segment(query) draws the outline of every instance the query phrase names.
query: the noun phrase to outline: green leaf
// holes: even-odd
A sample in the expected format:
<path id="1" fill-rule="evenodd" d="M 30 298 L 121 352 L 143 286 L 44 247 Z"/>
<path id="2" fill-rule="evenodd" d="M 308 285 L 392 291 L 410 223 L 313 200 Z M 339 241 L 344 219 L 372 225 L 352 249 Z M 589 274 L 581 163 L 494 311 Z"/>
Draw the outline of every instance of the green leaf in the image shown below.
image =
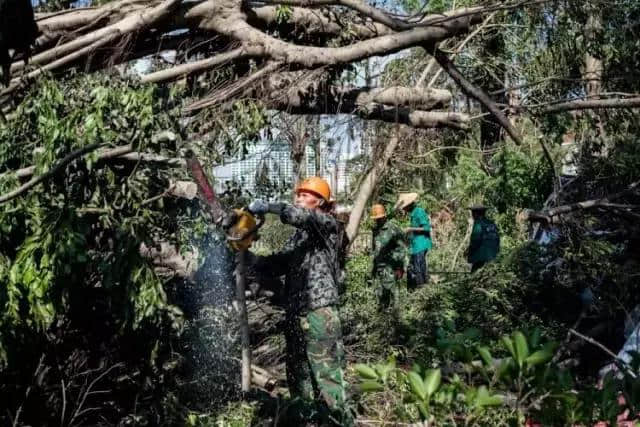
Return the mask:
<path id="1" fill-rule="evenodd" d="M 426 406 L 423 402 L 418 402 L 416 405 L 420 413 L 423 420 L 425 420 L 428 418 L 429 414 L 428 410 Z"/>
<path id="2" fill-rule="evenodd" d="M 540 328 L 536 327 L 535 327 L 532 332 L 529 338 L 529 342 L 532 350 L 538 347 L 540 343 L 541 333 Z"/>
<path id="3" fill-rule="evenodd" d="M 476 397 L 475 401 L 475 405 L 478 407 L 493 406 L 497 406 L 503 404 L 503 397 L 497 394 L 493 395 L 490 395 L 485 385 L 479 387 Z"/>
<path id="4" fill-rule="evenodd" d="M 378 364 L 375 366 L 375 370 L 382 382 L 386 383 L 390 372 L 396 367 L 396 362 L 394 357 L 390 357 L 386 364 Z"/>
<path id="5" fill-rule="evenodd" d="M 505 335 L 501 337 L 501 340 L 506 349 L 510 352 L 513 358 L 516 359 L 516 355 L 515 348 L 513 342 L 509 336 Z"/>
<path id="6" fill-rule="evenodd" d="M 526 359 L 526 363 L 530 366 L 534 366 L 546 363 L 552 359 L 554 353 L 555 347 L 555 343 L 547 343 L 542 349 L 537 351 L 533 353 Z"/>
<path id="7" fill-rule="evenodd" d="M 486 346 L 482 346 L 477 348 L 477 350 L 485 365 L 489 367 L 493 366 L 493 358 L 489 350 Z"/>
<path id="8" fill-rule="evenodd" d="M 496 372 L 497 378 L 503 379 L 509 372 L 513 364 L 513 359 L 509 358 L 503 360 L 498 367 Z"/>
<path id="9" fill-rule="evenodd" d="M 441 373 L 440 369 L 431 369 L 426 373 L 425 378 L 424 384 L 427 397 L 430 397 L 437 390 L 440 385 L 441 381 Z"/>
<path id="10" fill-rule="evenodd" d="M 516 331 L 513 335 L 515 343 L 516 351 L 516 360 L 519 366 L 522 367 L 526 359 L 529 355 L 529 350 L 526 338 L 522 332 Z"/>
<path id="11" fill-rule="evenodd" d="M 358 364 L 354 366 L 357 373 L 358 373 L 361 378 L 377 380 L 379 377 L 375 370 L 368 366 L 363 364 Z"/>
<path id="12" fill-rule="evenodd" d="M 376 381 L 365 381 L 359 384 L 358 385 L 358 389 L 363 393 L 367 393 L 383 391 L 384 390 L 384 386 L 378 382 Z"/>
<path id="13" fill-rule="evenodd" d="M 408 377 L 410 388 L 413 394 L 421 400 L 425 400 L 427 395 L 425 386 L 423 381 L 419 374 L 413 371 L 408 373 Z"/>

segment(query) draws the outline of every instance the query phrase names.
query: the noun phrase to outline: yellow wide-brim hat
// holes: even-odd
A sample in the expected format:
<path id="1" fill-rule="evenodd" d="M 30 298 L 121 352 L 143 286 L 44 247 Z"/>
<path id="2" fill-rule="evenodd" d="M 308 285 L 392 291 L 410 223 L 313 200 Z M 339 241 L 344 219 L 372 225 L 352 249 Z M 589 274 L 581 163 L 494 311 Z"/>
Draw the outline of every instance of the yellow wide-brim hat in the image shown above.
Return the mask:
<path id="1" fill-rule="evenodd" d="M 418 198 L 419 197 L 418 193 L 404 193 L 399 195 L 398 200 L 395 204 L 394 209 L 403 209 L 415 202 Z"/>

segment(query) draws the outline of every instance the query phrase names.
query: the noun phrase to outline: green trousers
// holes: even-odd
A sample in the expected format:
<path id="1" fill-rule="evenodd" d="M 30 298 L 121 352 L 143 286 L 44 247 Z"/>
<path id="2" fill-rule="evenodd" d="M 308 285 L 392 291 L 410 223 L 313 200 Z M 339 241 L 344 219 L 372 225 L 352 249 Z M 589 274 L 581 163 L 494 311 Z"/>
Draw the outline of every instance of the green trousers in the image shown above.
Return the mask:
<path id="1" fill-rule="evenodd" d="M 388 266 L 376 268 L 374 280 L 375 289 L 379 304 L 379 309 L 385 309 L 391 307 L 395 309 L 398 291 L 398 286 L 393 269 Z"/>
<path id="2" fill-rule="evenodd" d="M 301 421 L 318 421 L 324 425 L 354 426 L 354 419 L 347 405 L 346 386 L 344 378 L 344 368 L 345 362 L 341 323 L 337 308 L 330 306 L 314 310 L 303 316 L 287 316 L 287 326 L 285 334 L 287 349 L 286 363 L 288 384 L 292 398 L 297 401 L 289 412 L 293 410 Z"/>

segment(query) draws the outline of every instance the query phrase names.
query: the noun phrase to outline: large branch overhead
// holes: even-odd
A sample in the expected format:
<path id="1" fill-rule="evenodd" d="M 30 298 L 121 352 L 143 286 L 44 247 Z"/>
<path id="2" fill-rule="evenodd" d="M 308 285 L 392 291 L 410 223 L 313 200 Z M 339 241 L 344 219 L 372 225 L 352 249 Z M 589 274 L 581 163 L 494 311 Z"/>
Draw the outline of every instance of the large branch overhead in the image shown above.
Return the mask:
<path id="1" fill-rule="evenodd" d="M 463 130 L 468 129 L 470 118 L 467 114 L 445 111 L 432 111 L 447 107 L 452 97 L 449 91 L 440 89 L 395 87 L 380 88 L 370 87 L 349 87 L 331 84 L 329 77 L 320 70 L 311 72 L 294 72 L 264 73 L 260 70 L 253 74 L 252 86 L 241 84 L 237 87 L 224 88 L 209 95 L 196 103 L 185 108 L 189 111 L 195 111 L 209 106 L 227 103 L 230 94 L 245 89 L 241 96 L 253 99 L 258 99 L 268 108 L 294 114 L 352 114 L 368 120 L 378 120 L 386 122 L 404 124 L 417 128 L 431 128 L 448 127 Z"/>
<path id="2" fill-rule="evenodd" d="M 466 9 L 459 11 L 460 19 L 453 13 L 450 19 L 435 26 L 418 28 L 357 42 L 345 47 L 325 47 L 303 46 L 283 41 L 269 35 L 250 25 L 247 21 L 247 16 L 239 1 L 231 0 L 211 1 L 196 6 L 187 14 L 187 18 L 202 15 L 206 11 L 213 12 L 212 17 L 203 21 L 200 28 L 210 30 L 250 45 L 259 45 L 265 48 L 265 55 L 274 60 L 285 64 L 298 65 L 308 68 L 352 63 L 369 57 L 390 54 L 408 48 L 430 43 L 436 43 L 468 30 L 470 26 L 481 21 L 483 9 L 477 7 L 475 14 Z"/>
<path id="3" fill-rule="evenodd" d="M 323 70 L 344 66 L 374 56 L 381 56 L 418 46 L 431 45 L 465 32 L 483 19 L 485 8 L 464 8 L 437 15 L 429 15 L 410 23 L 396 19 L 384 11 L 357 0 L 302 0 L 263 2 L 255 5 L 239 0 L 209 0 L 184 3 L 179 0 L 150 1 L 120 0 L 99 7 L 65 11 L 37 16 L 39 29 L 43 32 L 38 41 L 38 49 L 28 67 L 21 61 L 12 64 L 13 78 L 9 87 L 0 92 L 0 98 L 5 105 L 10 96 L 47 70 L 59 75 L 68 69 L 82 67 L 93 70 L 142 57 L 154 51 L 158 54 L 169 48 L 174 51 L 177 61 L 173 66 L 142 76 L 142 82 L 167 83 L 222 67 L 228 64 L 254 60 L 261 68 L 240 78 L 234 76 L 214 95 L 191 105 L 192 110 L 217 104 L 216 96 L 224 95 L 225 103 L 260 91 L 258 99 L 271 108 L 297 113 L 356 114 L 363 118 L 402 123 L 417 127 L 451 127 L 465 130 L 468 119 L 466 115 L 445 111 L 431 111 L 447 104 L 451 95 L 446 91 L 425 93 L 404 88 L 347 88 L 331 84 L 324 86 L 321 92 L 304 98 L 290 90 L 278 98 L 273 91 L 263 90 L 265 77 L 289 69 Z M 274 4 L 289 4 L 294 5 L 284 20 Z M 193 44 L 197 46 L 198 58 L 190 57 Z M 175 43 L 169 43 L 170 37 L 178 38 Z"/>

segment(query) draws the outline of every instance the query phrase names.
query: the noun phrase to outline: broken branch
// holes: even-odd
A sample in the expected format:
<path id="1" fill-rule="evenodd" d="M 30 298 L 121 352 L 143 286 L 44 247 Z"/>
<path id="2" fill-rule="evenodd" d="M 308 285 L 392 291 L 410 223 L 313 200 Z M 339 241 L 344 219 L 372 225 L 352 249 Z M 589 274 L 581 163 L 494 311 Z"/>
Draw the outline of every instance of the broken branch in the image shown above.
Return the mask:
<path id="1" fill-rule="evenodd" d="M 624 190 L 604 198 L 589 200 L 560 206 L 550 209 L 541 211 L 525 210 L 523 213 L 523 219 L 531 221 L 541 221 L 549 223 L 553 222 L 554 217 L 570 213 L 579 210 L 586 210 L 601 207 L 619 207 L 609 203 L 612 201 L 633 193 L 640 184 L 640 181 L 636 181 Z"/>
<path id="2" fill-rule="evenodd" d="M 52 177 L 66 168 L 66 166 L 78 158 L 100 147 L 102 144 L 96 143 L 74 151 L 65 157 L 57 164 L 45 173 L 31 180 L 14 190 L 4 195 L 0 196 L 0 204 L 7 202 L 23 194 L 40 183 Z"/>
<path id="3" fill-rule="evenodd" d="M 482 89 L 476 87 L 468 80 L 461 73 L 445 53 L 436 48 L 434 56 L 438 63 L 461 88 L 467 95 L 477 100 L 492 113 L 499 123 L 511 137 L 517 145 L 522 145 L 522 139 L 506 117 L 497 106 Z"/>

